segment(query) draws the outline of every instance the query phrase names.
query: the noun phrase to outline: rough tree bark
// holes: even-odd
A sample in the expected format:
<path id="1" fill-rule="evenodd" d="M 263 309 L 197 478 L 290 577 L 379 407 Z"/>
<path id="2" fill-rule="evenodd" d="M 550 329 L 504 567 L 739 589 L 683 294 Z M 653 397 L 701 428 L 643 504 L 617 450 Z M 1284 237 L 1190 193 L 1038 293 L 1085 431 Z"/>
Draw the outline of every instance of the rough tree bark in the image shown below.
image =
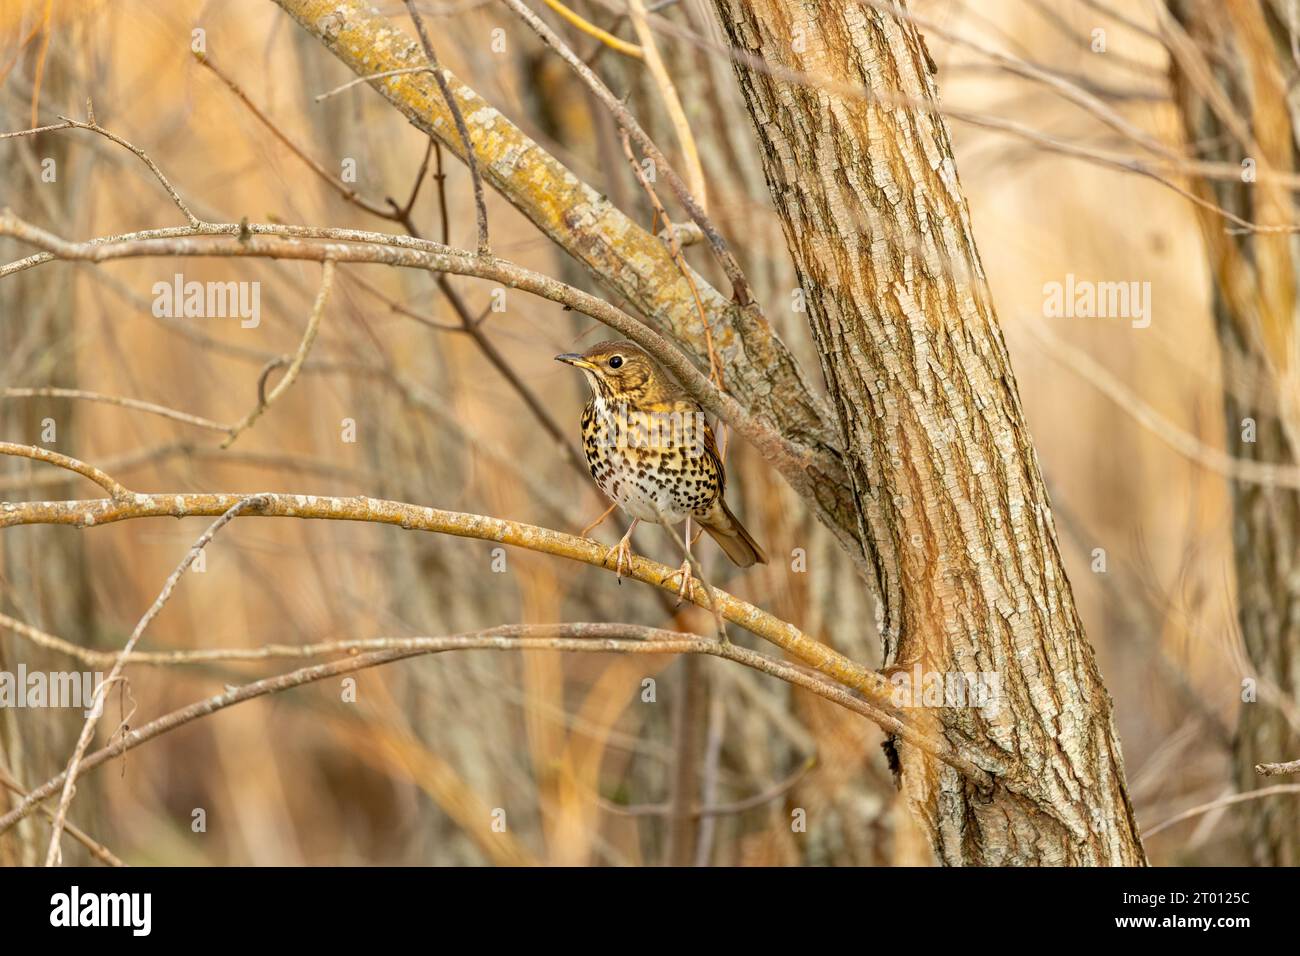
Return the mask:
<path id="1" fill-rule="evenodd" d="M 1268 227 L 1300 221 L 1300 202 L 1269 173 L 1295 173 L 1299 165 L 1300 105 L 1294 95 L 1300 69 L 1293 55 L 1288 2 L 1248 2 L 1229 3 L 1171 2 L 1175 23 L 1169 24 L 1175 94 L 1188 139 L 1203 145 L 1205 159 L 1235 164 L 1251 158 L 1256 179 L 1195 181 L 1199 195 L 1243 219 Z M 1300 306 L 1296 277 L 1300 264 L 1300 242 L 1294 234 L 1234 230 L 1219 212 L 1198 208 L 1215 284 L 1215 321 L 1222 359 L 1228 448 L 1239 458 L 1276 463 L 1295 463 L 1300 446 L 1300 376 L 1296 356 Z M 1255 772 L 1256 763 L 1292 760 L 1300 755 L 1297 700 L 1300 689 L 1300 493 L 1283 488 L 1233 482 L 1233 532 L 1239 625 L 1258 692 L 1244 695 L 1233 753 L 1238 788 L 1246 792 L 1267 783 Z M 1284 795 L 1247 802 L 1241 809 L 1253 862 L 1260 865 L 1300 866 L 1300 797 Z M 1248 418 L 1255 423 L 1254 441 L 1246 441 Z M 1212 51 L 1212 69 L 1200 51 Z"/>
<path id="2" fill-rule="evenodd" d="M 844 437 L 845 456 L 883 603 L 882 633 L 887 661 L 932 672 L 997 672 L 1002 704 L 994 713 L 952 706 L 930 711 L 940 730 L 984 749 L 998 784 L 986 794 L 905 744 L 897 746 L 901 784 L 941 860 L 950 864 L 1136 865 L 1146 861 L 1127 794 L 1111 705 L 1080 622 L 1059 553 L 1052 515 L 957 178 L 946 124 L 935 110 L 898 107 L 899 97 L 933 107 L 938 102 L 929 55 L 912 23 L 862 3 L 822 4 L 777 0 L 714 0 L 724 29 L 738 51 L 736 72 L 759 137 L 769 184 L 807 300 L 809 317 Z M 790 71 L 810 74 L 820 82 L 792 83 Z"/>

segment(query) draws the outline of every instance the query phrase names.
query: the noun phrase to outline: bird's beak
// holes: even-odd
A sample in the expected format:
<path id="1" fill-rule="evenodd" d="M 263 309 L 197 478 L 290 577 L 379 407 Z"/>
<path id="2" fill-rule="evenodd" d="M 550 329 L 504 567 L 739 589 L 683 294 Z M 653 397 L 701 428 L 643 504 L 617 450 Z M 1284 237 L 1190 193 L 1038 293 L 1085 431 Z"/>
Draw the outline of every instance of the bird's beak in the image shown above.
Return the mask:
<path id="1" fill-rule="evenodd" d="M 582 369 L 594 371 L 596 368 L 595 364 L 590 362 L 577 353 L 566 353 L 555 356 L 555 360 Z"/>

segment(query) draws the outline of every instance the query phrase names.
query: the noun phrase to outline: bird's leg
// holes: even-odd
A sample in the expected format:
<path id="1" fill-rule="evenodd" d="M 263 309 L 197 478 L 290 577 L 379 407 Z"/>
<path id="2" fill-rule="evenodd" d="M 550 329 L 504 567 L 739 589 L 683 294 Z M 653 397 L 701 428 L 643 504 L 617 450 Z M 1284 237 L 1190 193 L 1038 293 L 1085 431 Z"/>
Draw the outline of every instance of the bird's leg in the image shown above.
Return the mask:
<path id="1" fill-rule="evenodd" d="M 617 506 L 616 502 L 610 505 L 603 513 L 587 526 L 579 533 L 579 537 L 587 537 L 588 533 L 603 522 Z"/>
<path id="2" fill-rule="evenodd" d="M 632 554 L 629 542 L 633 532 L 640 522 L 640 518 L 634 518 L 626 533 L 617 545 L 609 549 L 602 564 L 607 563 L 611 554 L 616 554 L 616 579 L 621 585 L 621 578 L 625 563 L 630 569 Z"/>
<path id="3" fill-rule="evenodd" d="M 675 571 L 666 577 L 662 583 L 666 584 L 674 578 L 680 576 L 681 581 L 678 591 L 678 598 L 677 605 L 681 604 L 690 592 L 693 581 L 691 570 L 691 546 L 692 542 L 691 527 L 691 518 L 689 514 L 686 519 L 685 533 L 684 537 L 685 555 L 682 565 Z"/>

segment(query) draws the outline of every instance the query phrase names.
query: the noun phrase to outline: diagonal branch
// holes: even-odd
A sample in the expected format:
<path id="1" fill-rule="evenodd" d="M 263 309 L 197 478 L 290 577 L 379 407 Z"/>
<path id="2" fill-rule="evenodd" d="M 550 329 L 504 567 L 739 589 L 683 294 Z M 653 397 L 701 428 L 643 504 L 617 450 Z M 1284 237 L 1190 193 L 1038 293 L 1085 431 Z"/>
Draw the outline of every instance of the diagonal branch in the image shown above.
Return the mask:
<path id="1" fill-rule="evenodd" d="M 65 822 L 65 828 L 67 833 L 87 848 L 92 855 L 107 865 L 115 867 L 126 867 L 125 863 L 104 846 L 70 822 Z M 28 791 L 19 785 L 1 765 L 0 768 L 0 786 L 25 799 L 29 796 Z M 42 812 L 48 817 L 52 819 L 55 813 L 42 805 Z"/>
<path id="2" fill-rule="evenodd" d="M 668 163 L 667 159 L 625 106 L 588 66 L 521 0 L 502 0 L 532 30 L 567 63 L 609 111 L 621 129 L 628 133 L 645 155 L 651 159 L 685 209 L 704 233 L 715 255 L 732 284 L 734 300 L 742 308 L 754 305 L 752 291 L 737 260 L 724 239 L 688 186 Z"/>
<path id="3" fill-rule="evenodd" d="M 478 159 L 462 112 L 449 86 L 422 20 L 412 0 L 403 0 L 414 24 L 422 47 L 432 73 L 455 125 L 463 149 L 465 161 L 470 173 L 476 212 L 478 252 L 481 256 L 490 256 L 487 217 Z"/>

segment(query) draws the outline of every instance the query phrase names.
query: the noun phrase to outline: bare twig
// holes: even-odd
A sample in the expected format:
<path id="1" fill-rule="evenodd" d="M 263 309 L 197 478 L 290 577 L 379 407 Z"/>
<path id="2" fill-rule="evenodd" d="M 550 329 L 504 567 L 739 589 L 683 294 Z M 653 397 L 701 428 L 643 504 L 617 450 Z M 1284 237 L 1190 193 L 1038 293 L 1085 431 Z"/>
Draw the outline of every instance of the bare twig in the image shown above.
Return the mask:
<path id="1" fill-rule="evenodd" d="M 757 793 L 739 800 L 723 803 L 708 803 L 692 809 L 691 814 L 696 817 L 712 817 L 742 813 L 757 808 L 780 798 L 796 786 L 816 764 L 815 758 L 810 758 L 788 777 Z M 669 804 L 651 804 L 621 805 L 602 799 L 601 804 L 603 809 L 620 816 L 664 816 L 674 812 Z"/>
<path id="2" fill-rule="evenodd" d="M 645 60 L 645 53 L 641 47 L 623 40 L 588 21 L 558 0 L 544 0 L 548 7 L 576 28 L 594 38 L 604 45 L 622 54 L 638 60 Z"/>
<path id="3" fill-rule="evenodd" d="M 318 176 L 332 186 L 346 200 L 355 204 L 373 214 L 388 219 L 395 219 L 392 213 L 382 205 L 367 199 L 356 190 L 333 175 L 295 143 L 283 130 L 262 111 L 233 79 L 216 65 L 206 54 L 196 54 L 196 59 L 222 81 L 260 123 Z M 415 71 L 421 71 L 426 68 L 422 67 Z"/>
<path id="4" fill-rule="evenodd" d="M 1179 823 L 1214 810 L 1252 800 L 1282 794 L 1300 793 L 1300 784 L 1279 784 L 1228 796 L 1196 806 L 1180 813 L 1150 828 L 1144 830 L 1142 834 L 1144 840 Z"/>
<path id="5" fill-rule="evenodd" d="M 1061 74 L 972 40 L 947 29 L 898 5 L 878 0 L 861 0 L 864 4 L 885 15 L 891 15 L 910 21 L 927 35 L 933 35 L 955 45 L 967 48 L 988 59 L 1006 71 L 1046 86 L 1063 98 L 1086 111 L 1115 132 L 1157 155 L 1176 161 L 1182 158 L 1172 148 L 1151 134 L 1133 124 L 1099 98 Z"/>
<path id="6" fill-rule="evenodd" d="M 0 134 L 0 139 L 12 138 L 65 129 L 77 129 L 90 131 L 102 136 L 132 152 L 145 164 L 162 185 L 174 203 L 185 216 L 191 227 L 197 227 L 202 224 L 181 198 L 175 188 L 150 157 L 140 148 L 98 125 L 91 111 L 88 122 L 81 122 L 63 116 L 59 117 L 62 122 L 26 130 Z"/>
<path id="7" fill-rule="evenodd" d="M 451 90 L 426 31 L 424 24 L 412 0 L 403 0 L 414 25 L 432 73 L 451 114 L 464 147 L 466 163 L 470 173 L 475 204 L 478 235 L 478 254 L 485 257 L 490 255 L 487 216 L 483 188 L 474 147 L 462 112 Z"/>
<path id="8" fill-rule="evenodd" d="M 1290 465 L 1237 458 L 1207 445 L 1195 436 L 1178 427 L 1145 402 L 1128 386 L 1085 352 L 1069 344 L 1041 324 L 1033 321 L 1027 321 L 1019 324 L 1051 358 L 1073 371 L 1097 389 L 1136 422 L 1182 456 L 1207 469 L 1228 478 L 1245 483 L 1300 489 L 1300 468 Z"/>
<path id="9" fill-rule="evenodd" d="M 335 261 L 327 257 L 322 264 L 322 272 L 320 284 L 303 337 L 284 375 L 272 391 L 263 398 L 265 375 L 259 380 L 259 401 L 256 407 L 238 423 L 230 428 L 228 436 L 221 445 L 223 449 L 229 447 L 241 433 L 257 421 L 270 405 L 288 390 L 297 378 L 316 338 L 328 298 L 332 289 L 335 270 Z"/>
<path id="10" fill-rule="evenodd" d="M 399 207 L 395 201 L 390 196 L 386 200 L 393 209 L 398 221 L 409 220 L 416 201 L 420 193 L 428 168 L 430 159 L 435 149 L 439 150 L 439 159 L 441 155 L 439 144 L 431 136 L 426 143 L 424 155 L 418 169 L 411 191 L 405 204 Z M 443 245 L 449 244 L 444 235 Z"/>
<path id="11" fill-rule="evenodd" d="M 218 422 L 157 404 L 126 397 L 113 396 L 84 390 L 50 387 L 0 389 L 0 398 L 28 398 L 45 397 L 92 401 L 145 412 L 208 430 L 226 432 L 229 427 Z"/>
<path id="12" fill-rule="evenodd" d="M 648 24 L 646 10 L 642 0 L 628 0 L 629 15 L 644 54 L 646 66 L 657 87 L 665 109 L 681 148 L 686 168 L 687 182 L 691 193 L 698 201 L 701 209 L 707 211 L 708 206 L 706 183 L 696 143 L 678 94 L 658 49 L 654 36 Z"/>
<path id="13" fill-rule="evenodd" d="M 88 849 L 93 856 L 109 866 L 118 867 L 126 867 L 125 863 L 102 844 L 95 840 L 78 827 L 70 822 L 65 822 L 65 828 L 68 834 Z M 0 767 L 0 785 L 25 799 L 29 796 L 28 792 L 15 781 L 4 769 Z M 54 815 L 53 811 L 42 805 L 41 810 L 45 816 L 52 819 Z"/>
<path id="14" fill-rule="evenodd" d="M 246 464 L 254 467 L 286 470 L 347 481 L 356 484 L 375 481 L 378 477 L 376 473 L 346 467 L 322 460 L 286 454 L 241 452 L 230 450 L 223 452 L 216 448 L 182 441 L 164 443 L 139 449 L 104 459 L 103 470 L 114 474 L 160 463 L 175 458 L 187 458 L 217 460 L 224 464 L 235 463 Z M 56 472 L 49 472 L 42 475 L 16 475 L 0 476 L 0 492 L 21 489 L 53 487 L 67 480 Z"/>
<path id="15" fill-rule="evenodd" d="M 384 71 L 357 77 L 337 87 L 316 96 L 314 101 L 319 102 L 339 94 L 355 86 L 375 80 L 409 74 L 429 72 L 431 67 L 425 66 L 418 66 Z"/>
<path id="16" fill-rule="evenodd" d="M 221 528 L 246 508 L 259 504 L 263 500 L 255 496 L 239 499 L 223 512 L 198 539 L 167 580 L 154 602 L 137 624 L 108 675 L 96 689 L 92 709 L 86 719 L 63 777 L 63 786 L 53 824 L 45 866 L 57 866 L 61 860 L 60 838 L 65 824 L 67 812 L 75 791 L 75 783 L 82 760 L 102 711 L 103 699 L 108 687 L 118 680 L 128 657 L 138 642 L 144 631 L 165 605 L 180 578 Z"/>
<path id="17" fill-rule="evenodd" d="M 44 448 L 0 441 L 0 454 L 26 458 L 51 464 L 86 477 L 107 491 L 114 500 L 121 500 L 127 498 L 130 492 L 114 479 L 96 467 Z"/>

